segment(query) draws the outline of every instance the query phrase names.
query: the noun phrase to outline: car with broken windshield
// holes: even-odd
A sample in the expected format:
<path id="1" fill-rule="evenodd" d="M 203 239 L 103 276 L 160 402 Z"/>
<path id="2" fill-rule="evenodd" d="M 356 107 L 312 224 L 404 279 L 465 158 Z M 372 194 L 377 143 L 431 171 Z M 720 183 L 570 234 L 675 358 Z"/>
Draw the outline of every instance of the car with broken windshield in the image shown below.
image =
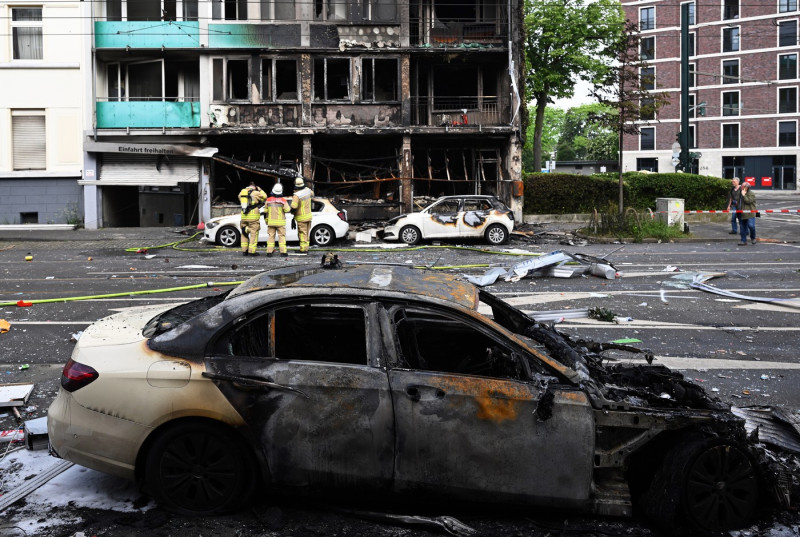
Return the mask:
<path id="1" fill-rule="evenodd" d="M 138 481 L 163 507 L 182 514 L 219 514 L 240 508 L 256 495 L 350 491 L 372 495 L 390 494 L 562 508 L 609 515 L 642 515 L 660 526 L 710 532 L 744 526 L 766 507 L 789 498 L 778 472 L 766 468 L 740 417 L 678 373 L 658 365 L 603 365 L 603 345 L 572 340 L 487 292 L 448 274 L 396 266 L 354 265 L 333 271 L 316 266 L 282 268 L 261 273 L 227 292 L 178 305 L 136 307 L 101 320 L 85 330 L 63 370 L 59 392 L 47 415 L 51 453 L 87 467 Z"/>
<path id="2" fill-rule="evenodd" d="M 415 245 L 422 240 L 460 238 L 483 238 L 488 244 L 499 245 L 507 242 L 514 227 L 514 215 L 507 206 L 495 196 L 485 195 L 459 195 L 441 197 L 419 212 L 415 212 L 398 216 L 389 221 L 383 230 L 382 239 L 389 241 L 401 241 L 409 245 Z"/>

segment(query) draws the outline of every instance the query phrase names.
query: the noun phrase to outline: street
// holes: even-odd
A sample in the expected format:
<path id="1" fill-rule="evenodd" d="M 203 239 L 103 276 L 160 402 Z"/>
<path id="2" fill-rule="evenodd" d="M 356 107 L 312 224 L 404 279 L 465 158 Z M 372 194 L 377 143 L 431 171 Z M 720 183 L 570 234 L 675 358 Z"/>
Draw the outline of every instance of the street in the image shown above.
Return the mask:
<path id="1" fill-rule="evenodd" d="M 582 245 L 560 244 L 562 235 L 547 235 L 548 225 L 534 227 L 534 237 L 516 236 L 501 249 L 480 243 L 428 243 L 421 249 L 385 248 L 379 243 L 337 242 L 334 251 L 347 269 L 349 263 L 393 263 L 452 268 L 448 272 L 480 276 L 489 265 L 508 267 L 530 256 L 560 250 L 608 258 L 622 275 L 613 281 L 591 276 L 571 278 L 540 277 L 498 282 L 486 289 L 530 314 L 546 311 L 603 308 L 615 314 L 616 322 L 566 316 L 557 328 L 571 336 L 603 342 L 624 339 L 640 340 L 633 345 L 652 350 L 656 362 L 678 370 L 726 402 L 736 406 L 773 405 L 800 408 L 798 344 L 800 305 L 800 243 L 790 241 L 800 235 L 800 213 L 764 215 L 757 222 L 760 243 L 738 248 L 727 223 L 695 224 L 699 240 L 669 243 L 593 243 Z M 74 231 L 79 240 L 0 240 L 0 303 L 15 303 L 0 307 L 0 318 L 11 324 L 8 332 L 0 334 L 0 371 L 4 383 L 34 383 L 33 395 L 21 410 L 23 420 L 44 416 L 58 388 L 60 372 L 82 330 L 96 320 L 126 308 L 152 304 L 181 302 L 222 292 L 266 268 L 302 264 L 318 265 L 323 251 L 313 249 L 309 257 L 242 257 L 238 250 L 222 250 L 195 240 L 158 249 L 157 247 L 189 238 L 170 229 L 148 228 L 137 234 L 132 228 L 97 236 L 85 231 Z M 720 274 L 706 283 L 719 289 L 761 299 L 796 299 L 788 305 L 736 298 L 688 287 L 686 274 L 700 271 Z M 325 535 L 292 506 L 286 507 L 276 535 Z M 537 526 L 514 514 L 508 527 L 527 535 L 539 535 Z M 488 534 L 504 534 L 488 528 L 506 523 L 483 512 L 473 523 Z M 797 197 L 772 200 L 765 196 L 758 207 L 800 208 Z M 14 429 L 17 420 L 11 412 L 0 409 L 0 430 Z M 117 533 L 86 524 L 98 535 L 133 535 L 130 525 Z M 372 522 L 342 535 L 376 535 Z M 434 535 L 435 531 L 407 529 L 398 535 Z M 64 300 L 21 307 L 17 301 Z M 130 294 L 199 285 L 199 288 L 142 294 Z M 650 535 L 649 530 L 623 523 L 637 535 Z M 263 520 L 255 519 L 262 532 L 241 535 L 268 534 Z M 116 295 L 86 300 L 74 300 L 78 297 Z M 73 535 L 77 526 L 66 532 L 45 535 Z M 610 360 L 620 359 L 612 350 L 606 354 Z M 180 534 L 162 527 L 163 535 Z M 318 512 L 312 518 L 326 520 Z"/>

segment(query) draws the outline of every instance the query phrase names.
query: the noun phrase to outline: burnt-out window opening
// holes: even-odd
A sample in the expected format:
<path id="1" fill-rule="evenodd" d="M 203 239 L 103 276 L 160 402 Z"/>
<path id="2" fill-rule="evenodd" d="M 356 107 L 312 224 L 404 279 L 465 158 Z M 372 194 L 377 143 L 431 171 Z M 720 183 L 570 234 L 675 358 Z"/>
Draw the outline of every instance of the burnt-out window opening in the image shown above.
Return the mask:
<path id="1" fill-rule="evenodd" d="M 360 0 L 360 11 L 362 20 L 368 20 L 386 22 L 395 21 L 397 12 L 396 7 L 396 0 Z"/>
<path id="2" fill-rule="evenodd" d="M 476 66 L 456 65 L 441 65 L 433 67 L 433 111 L 457 111 L 463 109 L 476 109 L 478 105 L 478 90 L 479 72 Z"/>
<path id="3" fill-rule="evenodd" d="M 271 317 L 266 311 L 239 318 L 234 322 L 234 326 L 214 342 L 213 352 L 219 356 L 272 357 L 272 347 L 270 339 L 271 331 Z"/>
<path id="4" fill-rule="evenodd" d="M 521 380 L 526 378 L 526 373 L 516 354 L 504 345 L 463 321 L 431 311 L 399 308 L 392 314 L 396 329 L 396 334 L 401 353 L 401 367 L 429 371 Z"/>
<path id="5" fill-rule="evenodd" d="M 295 0 L 260 0 L 261 12 L 261 20 L 296 20 Z"/>
<path id="6" fill-rule="evenodd" d="M 212 60 L 212 100 L 216 102 L 249 102 L 250 97 L 249 92 L 250 85 L 249 80 L 249 59 L 230 59 L 216 58 Z"/>
<path id="7" fill-rule="evenodd" d="M 444 200 L 433 207 L 430 212 L 437 215 L 444 216 L 454 216 L 458 214 L 460 204 L 458 200 Z"/>
<path id="8" fill-rule="evenodd" d="M 375 102 L 398 101 L 398 60 L 393 58 L 388 59 L 368 58 L 362 58 L 362 75 L 361 87 L 362 93 L 361 98 L 362 102 Z"/>
<path id="9" fill-rule="evenodd" d="M 281 308 L 275 311 L 275 356 L 282 359 L 317 361 L 363 365 L 367 364 L 366 324 L 363 309 L 359 307 L 332 305 L 305 304 Z"/>
<path id="10" fill-rule="evenodd" d="M 350 99 L 350 60 L 347 58 L 316 58 L 313 64 L 313 82 L 314 94 L 313 99 L 316 101 L 341 101 Z"/>
<path id="11" fill-rule="evenodd" d="M 247 6 L 248 0 L 212 0 L 212 19 L 217 20 L 247 20 Z"/>
<path id="12" fill-rule="evenodd" d="M 316 20 L 347 20 L 347 0 L 314 0 L 314 16 Z"/>
<path id="13" fill-rule="evenodd" d="M 468 199 L 464 201 L 463 211 L 489 211 L 493 208 L 491 204 L 487 200 L 481 199 Z"/>

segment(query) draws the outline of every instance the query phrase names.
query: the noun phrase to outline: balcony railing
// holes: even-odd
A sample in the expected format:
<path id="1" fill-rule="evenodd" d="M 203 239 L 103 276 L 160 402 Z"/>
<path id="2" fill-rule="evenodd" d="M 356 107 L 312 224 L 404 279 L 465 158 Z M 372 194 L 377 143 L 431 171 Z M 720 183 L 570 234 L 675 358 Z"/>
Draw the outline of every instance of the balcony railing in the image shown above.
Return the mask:
<path id="1" fill-rule="evenodd" d="M 96 119 L 98 128 L 199 128 L 201 121 L 199 102 L 185 101 L 181 102 L 157 100 L 117 101 L 109 101 L 99 100 L 96 104 Z"/>
<path id="2" fill-rule="evenodd" d="M 412 124 L 442 127 L 447 126 L 465 127 L 472 126 L 498 126 L 508 124 L 509 120 L 507 111 L 499 105 L 497 96 L 435 96 L 433 97 L 412 97 L 411 101 L 412 111 Z"/>
<path id="3" fill-rule="evenodd" d="M 507 19 L 503 17 L 495 19 L 477 21 L 473 19 L 451 19 L 446 21 L 436 20 L 433 24 L 423 19 L 414 18 L 410 19 L 411 35 L 411 44 L 415 46 L 426 46 L 441 47 L 458 46 L 503 45 L 507 39 Z"/>
<path id="4" fill-rule="evenodd" d="M 199 23 L 195 21 L 95 21 L 95 44 L 96 48 L 170 48 L 196 48 L 200 47 L 199 36 Z"/>

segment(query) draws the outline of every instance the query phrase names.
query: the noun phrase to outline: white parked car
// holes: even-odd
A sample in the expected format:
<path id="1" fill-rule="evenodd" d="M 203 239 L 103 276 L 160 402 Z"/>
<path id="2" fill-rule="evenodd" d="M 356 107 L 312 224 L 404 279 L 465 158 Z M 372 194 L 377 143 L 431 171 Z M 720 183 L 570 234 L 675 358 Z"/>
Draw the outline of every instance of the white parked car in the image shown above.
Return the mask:
<path id="1" fill-rule="evenodd" d="M 483 237 L 489 244 L 500 245 L 507 241 L 514 226 L 513 214 L 507 206 L 495 196 L 483 195 L 459 195 L 441 197 L 420 212 L 401 215 L 390 220 L 384 230 L 383 239 L 389 241 L 400 240 L 411 246 L 423 239 L 442 238 L 476 238 Z"/>
<path id="2" fill-rule="evenodd" d="M 328 198 L 313 198 L 312 203 L 312 223 L 310 231 L 310 243 L 319 246 L 328 246 L 336 240 L 346 236 L 349 230 L 346 211 L 339 210 Z M 228 247 L 234 247 L 240 244 L 241 231 L 240 222 L 240 214 L 236 214 L 213 218 L 205 223 L 204 240 Z M 290 226 L 294 216 L 290 213 L 286 213 L 286 242 L 295 242 L 299 240 L 297 229 Z M 262 243 L 267 241 L 267 228 L 266 224 L 262 219 L 258 242 Z"/>

